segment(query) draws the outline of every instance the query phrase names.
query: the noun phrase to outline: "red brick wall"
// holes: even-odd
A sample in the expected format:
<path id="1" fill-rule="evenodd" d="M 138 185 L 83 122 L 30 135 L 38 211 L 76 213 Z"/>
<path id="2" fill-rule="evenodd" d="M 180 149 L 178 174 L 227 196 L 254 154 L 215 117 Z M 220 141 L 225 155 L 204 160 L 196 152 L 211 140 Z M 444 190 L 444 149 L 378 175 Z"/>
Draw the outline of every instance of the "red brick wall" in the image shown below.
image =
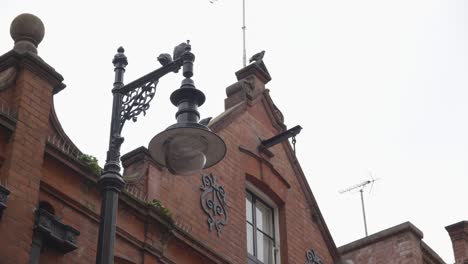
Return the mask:
<path id="1" fill-rule="evenodd" d="M 361 248 L 342 255 L 343 260 L 347 260 L 349 264 L 389 264 L 394 263 L 417 264 L 423 263 L 422 253 L 420 243 L 422 241 L 411 232 L 403 232 L 389 237 Z"/>
<path id="2" fill-rule="evenodd" d="M 28 259 L 32 238 L 33 213 L 38 202 L 39 188 L 44 149 L 48 124 L 48 118 L 52 101 L 52 88 L 50 84 L 34 75 L 30 70 L 22 69 L 19 73 L 14 88 L 14 101 L 9 103 L 18 110 L 18 119 L 14 133 L 6 150 L 5 161 L 1 174 L 11 193 L 8 198 L 8 210 L 6 210 L 0 223 L 0 233 L 2 237 L 0 244 L 0 254 L 3 258 L 3 263 L 26 263 Z"/>
<path id="3" fill-rule="evenodd" d="M 148 161 L 139 168 L 148 172 L 148 177 L 136 182 L 140 193 L 148 192 L 148 200 L 157 199 L 170 210 L 177 227 L 175 231 L 163 227 L 146 203 L 126 194 L 121 195 L 118 214 L 116 248 L 116 263 L 178 263 L 182 264 L 243 263 L 247 261 L 245 210 L 245 192 L 248 182 L 270 197 L 278 208 L 282 264 L 304 263 L 306 251 L 312 249 L 321 257 L 325 264 L 334 262 L 323 237 L 323 232 L 312 218 L 311 206 L 307 199 L 298 174 L 291 164 L 290 150 L 286 142 L 270 148 L 275 157 L 268 158 L 257 150 L 261 139 L 266 139 L 280 132 L 273 124 L 266 100 L 261 96 L 250 103 L 242 114 L 218 132 L 227 144 L 227 157 L 216 166 L 204 172 L 213 174 L 226 190 L 229 216 L 229 221 L 219 237 L 214 230 L 208 231 L 207 217 L 200 206 L 201 184 L 201 175 L 186 177 L 172 175 Z M 18 123 L 7 145 L 5 137 L 0 137 L 0 154 L 6 158 L 0 176 L 7 181 L 11 193 L 8 200 L 8 207 L 0 222 L 0 263 L 28 263 L 31 248 L 34 213 L 39 201 L 46 201 L 54 207 L 55 215 L 61 222 L 80 231 L 77 241 L 77 249 L 64 255 L 45 244 L 41 254 L 41 263 L 94 263 L 97 241 L 101 197 L 96 187 L 96 176 L 87 171 L 80 162 L 46 144 L 46 139 L 50 130 L 49 117 L 52 107 L 52 86 L 28 70 L 22 70 L 19 74 L 15 85 L 10 92 L 13 106 L 18 110 Z"/>
<path id="4" fill-rule="evenodd" d="M 447 230 L 452 242 L 453 251 L 456 264 L 465 264 L 468 260 L 468 221 L 462 221 L 457 223 L 456 223 L 446 227 L 446 231 Z"/>
<path id="5" fill-rule="evenodd" d="M 262 156 L 257 149 L 261 139 L 266 139 L 280 132 L 273 127 L 262 100 L 254 105 L 232 121 L 229 125 L 218 132 L 227 144 L 227 153 L 225 159 L 217 165 L 205 171 L 217 177 L 217 182 L 226 189 L 229 214 L 229 223 L 223 228 L 220 236 L 216 236 L 216 231 L 209 232 L 206 216 L 200 206 L 200 188 L 202 184 L 200 175 L 188 177 L 174 176 L 165 171 L 161 171 L 155 167 L 150 167 L 149 185 L 151 189 L 149 198 L 162 200 L 163 204 L 170 209 L 175 219 L 190 230 L 190 234 L 198 239 L 233 263 L 247 263 L 246 237 L 245 193 L 248 180 L 275 201 L 280 210 L 280 231 L 282 263 L 304 263 L 306 251 L 312 249 L 321 257 L 324 263 L 333 263 L 331 255 L 316 223 L 312 220 L 311 211 L 299 182 L 284 149 L 285 145 L 280 144 L 269 149 L 276 155 L 268 161 L 273 165 L 273 169 L 253 156 Z M 240 150 L 240 147 L 253 153 L 253 155 Z"/>

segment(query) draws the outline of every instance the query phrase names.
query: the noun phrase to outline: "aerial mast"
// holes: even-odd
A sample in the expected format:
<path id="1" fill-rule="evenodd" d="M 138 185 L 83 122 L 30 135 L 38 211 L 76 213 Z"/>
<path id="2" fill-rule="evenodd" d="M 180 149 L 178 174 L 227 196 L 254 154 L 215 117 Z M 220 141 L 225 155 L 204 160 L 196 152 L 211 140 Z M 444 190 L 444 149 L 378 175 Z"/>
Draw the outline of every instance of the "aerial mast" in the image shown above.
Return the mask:
<path id="1" fill-rule="evenodd" d="M 366 238 L 368 235 L 367 223 L 366 219 L 365 208 L 363 192 L 365 187 L 369 184 L 373 184 L 377 179 L 373 179 L 372 177 L 372 180 L 367 180 L 360 183 L 347 188 L 339 191 L 340 195 L 341 194 L 352 191 L 352 190 L 359 189 L 361 199 L 362 210 L 363 218 L 365 233 Z"/>
<path id="2" fill-rule="evenodd" d="M 246 23 L 245 4 L 245 0 L 242 0 L 242 23 L 243 41 L 243 67 L 246 67 L 247 63 L 246 46 Z M 209 2 L 213 4 L 213 3 L 217 1 L 218 0 L 209 0 Z"/>
<path id="3" fill-rule="evenodd" d="M 245 0 L 242 0 L 242 19 L 243 25 L 242 23 L 243 39 L 243 67 L 246 67 L 247 60 L 246 57 L 246 32 L 245 15 Z"/>

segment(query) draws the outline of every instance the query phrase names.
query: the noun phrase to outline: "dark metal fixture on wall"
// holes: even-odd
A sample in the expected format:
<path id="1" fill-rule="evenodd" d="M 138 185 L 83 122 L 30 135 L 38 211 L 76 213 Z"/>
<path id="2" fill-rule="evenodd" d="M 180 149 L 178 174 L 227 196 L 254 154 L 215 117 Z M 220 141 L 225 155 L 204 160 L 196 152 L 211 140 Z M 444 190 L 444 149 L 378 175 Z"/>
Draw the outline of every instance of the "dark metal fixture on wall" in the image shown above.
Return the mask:
<path id="1" fill-rule="evenodd" d="M 269 148 L 286 140 L 287 140 L 292 137 L 293 151 L 295 156 L 296 150 L 296 141 L 295 136 L 301 132 L 302 128 L 300 125 L 298 125 L 294 127 L 281 133 L 270 138 L 265 140 L 262 140 L 260 146 L 258 147 L 260 151 L 261 151 L 271 157 L 275 155 L 270 151 L 267 149 Z"/>
<path id="2" fill-rule="evenodd" d="M 294 137 L 298 134 L 299 134 L 302 129 L 302 127 L 298 125 L 290 129 L 279 134 L 261 142 L 262 146 L 266 148 L 269 148 L 281 142 L 290 138 L 290 137 Z"/>
<path id="3" fill-rule="evenodd" d="M 210 231 L 214 228 L 216 229 L 218 237 L 220 236 L 222 229 L 228 222 L 228 216 L 227 195 L 225 190 L 223 186 L 219 185 L 216 181 L 216 177 L 211 174 L 202 174 L 202 179 L 203 185 L 199 188 L 203 191 L 200 197 L 200 203 L 203 210 L 208 217 L 207 221 L 209 230 Z"/>
<path id="4" fill-rule="evenodd" d="M 311 249 L 306 252 L 306 260 L 305 264 L 323 264 L 323 263 L 319 257 L 314 250 Z"/>
<path id="5" fill-rule="evenodd" d="M 204 94 L 196 88 L 192 79 L 193 73 L 193 64 L 195 57 L 191 51 L 191 47 L 188 41 L 175 47 L 173 57 L 168 54 L 161 54 L 158 59 L 162 66 L 154 71 L 124 86 L 123 80 L 125 69 L 128 63 L 127 58 L 124 54 L 124 50 L 121 46 L 113 60 L 115 75 L 113 94 L 113 104 L 111 121 L 110 138 L 106 161 L 103 171 L 98 181 L 98 185 L 102 194 L 101 216 L 96 263 L 101 264 L 112 264 L 114 259 L 114 249 L 118 202 L 118 196 L 125 184 L 120 171 L 120 148 L 124 139 L 121 135 L 122 128 L 127 120 L 136 121 L 139 114 L 145 113 L 156 92 L 156 87 L 160 78 L 171 72 L 177 73 L 181 67 L 184 78 L 181 87 L 172 93 L 171 102 L 179 108 L 176 114 L 177 123 L 169 127 L 157 135 L 150 141 L 148 149 L 153 159 L 161 165 L 167 167 L 171 173 L 179 175 L 193 175 L 205 168 L 211 167 L 223 159 L 226 152 L 226 146 L 223 140 L 203 124 L 199 123 L 200 115 L 197 108 L 203 104 L 205 100 Z"/>

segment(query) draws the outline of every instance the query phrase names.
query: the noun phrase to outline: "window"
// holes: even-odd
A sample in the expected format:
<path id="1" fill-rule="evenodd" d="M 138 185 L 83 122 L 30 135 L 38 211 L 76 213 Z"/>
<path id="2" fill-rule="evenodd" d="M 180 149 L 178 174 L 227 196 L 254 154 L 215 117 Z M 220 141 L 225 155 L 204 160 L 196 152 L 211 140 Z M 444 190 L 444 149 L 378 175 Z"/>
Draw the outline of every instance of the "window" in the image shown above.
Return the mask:
<path id="1" fill-rule="evenodd" d="M 277 264 L 276 259 L 276 244 L 275 235 L 276 231 L 275 226 L 275 209 L 270 206 L 257 196 L 248 190 L 246 193 L 246 218 L 247 240 L 248 264 Z"/>

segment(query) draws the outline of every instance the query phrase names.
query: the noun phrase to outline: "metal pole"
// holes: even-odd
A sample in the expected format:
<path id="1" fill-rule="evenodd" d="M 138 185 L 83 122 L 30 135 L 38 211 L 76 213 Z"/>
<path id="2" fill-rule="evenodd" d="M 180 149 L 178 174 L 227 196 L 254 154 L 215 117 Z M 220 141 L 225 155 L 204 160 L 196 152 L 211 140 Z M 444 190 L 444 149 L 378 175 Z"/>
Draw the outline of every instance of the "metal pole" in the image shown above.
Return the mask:
<path id="1" fill-rule="evenodd" d="M 136 120 L 136 116 L 145 111 L 141 109 L 149 109 L 149 104 L 155 95 L 157 82 L 161 77 L 171 72 L 177 72 L 182 65 L 193 63 L 194 55 L 190 53 L 190 46 L 188 42 L 177 46 L 174 51 L 175 56 L 174 60 L 168 55 L 159 61 L 163 66 L 155 70 L 124 86 L 123 80 L 125 68 L 128 64 L 127 58 L 124 54 L 124 50 L 121 46 L 113 60 L 115 76 L 114 86 L 112 91 L 113 95 L 113 103 L 111 120 L 110 137 L 106 160 L 103 171 L 98 181 L 98 186 L 102 194 L 101 214 L 96 261 L 97 264 L 114 264 L 114 249 L 119 195 L 126 184 L 120 173 L 120 147 L 124 140 L 121 136 L 121 131 L 126 120 Z M 191 65 L 188 65 L 188 71 L 184 65 L 185 82 L 189 82 L 191 75 Z M 190 55 L 191 60 L 183 59 Z M 128 102 L 133 102 L 130 107 Z"/>
<path id="2" fill-rule="evenodd" d="M 243 20 L 243 24 L 242 28 L 243 32 L 243 67 L 246 67 L 247 63 L 246 54 L 246 33 L 245 16 L 245 0 L 243 0 L 242 10 Z"/>
<path id="3" fill-rule="evenodd" d="M 124 187 L 125 183 L 120 173 L 120 147 L 123 141 L 120 129 L 122 101 L 123 96 L 119 93 L 113 92 L 113 104 L 111 122 L 109 148 L 107 152 L 107 157 L 103 172 L 98 181 L 98 187 L 100 188 L 102 196 L 101 214 L 96 261 L 97 264 L 114 264 L 114 253 L 115 235 L 117 216 L 119 194 Z M 118 52 L 115 56 L 113 61 L 115 68 L 115 79 L 113 91 L 123 86 L 123 77 L 126 65 L 128 64 L 123 48 L 119 48 Z"/>
<path id="4" fill-rule="evenodd" d="M 368 234 L 366 218 L 364 202 L 363 193 L 363 189 L 360 190 L 360 191 L 362 207 L 363 216 L 365 232 L 365 235 L 367 238 Z"/>

